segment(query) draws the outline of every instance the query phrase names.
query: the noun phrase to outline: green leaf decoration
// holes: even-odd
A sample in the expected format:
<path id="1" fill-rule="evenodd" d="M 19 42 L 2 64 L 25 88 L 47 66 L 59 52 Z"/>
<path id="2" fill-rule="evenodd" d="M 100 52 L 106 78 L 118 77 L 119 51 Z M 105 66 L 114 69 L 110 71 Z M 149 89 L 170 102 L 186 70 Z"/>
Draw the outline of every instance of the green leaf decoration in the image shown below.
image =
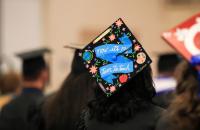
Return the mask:
<path id="1" fill-rule="evenodd" d="M 131 37 L 131 33 L 128 32 L 127 35 L 129 37 Z"/>

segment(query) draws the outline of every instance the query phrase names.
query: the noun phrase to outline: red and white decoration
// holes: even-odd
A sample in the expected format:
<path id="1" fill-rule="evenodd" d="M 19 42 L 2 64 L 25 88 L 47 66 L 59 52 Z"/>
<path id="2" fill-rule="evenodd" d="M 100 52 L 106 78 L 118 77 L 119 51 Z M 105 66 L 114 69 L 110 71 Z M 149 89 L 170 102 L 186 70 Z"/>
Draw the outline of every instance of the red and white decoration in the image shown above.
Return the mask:
<path id="1" fill-rule="evenodd" d="M 162 37 L 173 47 L 185 58 L 189 61 L 190 61 L 191 57 L 192 56 L 196 55 L 200 55 L 200 14 L 198 14 L 194 16 L 187 20 L 181 24 L 168 31 L 163 33 Z"/>

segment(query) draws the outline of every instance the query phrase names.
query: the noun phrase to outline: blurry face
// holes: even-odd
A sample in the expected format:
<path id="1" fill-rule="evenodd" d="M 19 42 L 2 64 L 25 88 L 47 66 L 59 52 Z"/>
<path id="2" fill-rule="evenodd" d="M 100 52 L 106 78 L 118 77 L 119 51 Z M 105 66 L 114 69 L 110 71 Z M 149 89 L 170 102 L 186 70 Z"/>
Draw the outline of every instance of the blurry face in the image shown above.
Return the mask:
<path id="1" fill-rule="evenodd" d="M 49 73 L 48 69 L 46 69 L 42 71 L 41 74 L 41 79 L 43 83 L 43 87 L 45 87 L 49 82 Z"/>

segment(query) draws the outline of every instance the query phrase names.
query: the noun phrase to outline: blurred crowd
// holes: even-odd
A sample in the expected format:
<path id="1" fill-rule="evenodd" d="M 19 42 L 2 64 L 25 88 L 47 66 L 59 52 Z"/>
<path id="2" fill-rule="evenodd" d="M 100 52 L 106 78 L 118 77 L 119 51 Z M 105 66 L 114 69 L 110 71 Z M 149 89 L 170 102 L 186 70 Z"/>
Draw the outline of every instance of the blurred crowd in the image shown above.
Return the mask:
<path id="1" fill-rule="evenodd" d="M 47 48 L 43 48 L 36 50 L 21 53 L 17 55 L 22 60 L 22 71 L 19 75 L 16 71 L 9 71 L 4 73 L 0 73 L 0 130 L 196 130 L 200 129 L 200 116 L 199 81 L 199 71 L 198 66 L 200 63 L 192 64 L 186 60 L 178 53 L 165 53 L 158 55 L 157 70 L 158 74 L 156 78 L 152 76 L 152 70 L 150 65 L 148 65 L 135 75 L 115 93 L 108 98 L 102 90 L 102 86 L 94 80 L 89 73 L 87 67 L 84 63 L 80 55 L 81 49 L 77 47 L 67 47 L 74 50 L 74 55 L 70 72 L 63 82 L 59 90 L 53 93 L 46 95 L 44 93 L 45 88 L 50 81 L 50 75 L 49 70 L 51 66 L 50 62 L 43 55 L 52 55 L 51 50 Z M 116 25 L 121 26 L 122 23 L 118 22 Z M 93 67 L 92 74 L 97 69 Z M 90 58 L 88 52 L 86 58 Z M 127 78 L 123 76 L 123 81 Z"/>

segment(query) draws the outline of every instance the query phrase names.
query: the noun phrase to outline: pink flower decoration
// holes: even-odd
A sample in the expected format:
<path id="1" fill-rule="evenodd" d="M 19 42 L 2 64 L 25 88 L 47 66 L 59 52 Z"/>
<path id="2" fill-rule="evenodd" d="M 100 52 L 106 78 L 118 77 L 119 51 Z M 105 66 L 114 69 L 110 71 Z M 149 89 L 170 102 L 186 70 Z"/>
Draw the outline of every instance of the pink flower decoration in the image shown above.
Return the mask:
<path id="1" fill-rule="evenodd" d="M 95 66 L 93 66 L 91 67 L 89 72 L 93 74 L 95 74 L 97 71 L 97 67 Z"/>
<path id="2" fill-rule="evenodd" d="M 87 63 L 86 68 L 89 68 L 89 65 Z"/>
<path id="3" fill-rule="evenodd" d="M 139 66 L 136 65 L 133 67 L 137 68 Z"/>
<path id="4" fill-rule="evenodd" d="M 111 86 L 110 88 L 110 92 L 112 92 L 116 91 L 116 87 L 115 86 Z"/>
<path id="5" fill-rule="evenodd" d="M 115 40 L 115 35 L 113 34 L 109 36 L 109 38 L 111 41 Z"/>
<path id="6" fill-rule="evenodd" d="M 121 20 L 119 18 L 119 20 L 115 22 L 118 27 L 119 27 L 123 24 Z"/>
<path id="7" fill-rule="evenodd" d="M 134 48 L 135 51 L 138 51 L 141 47 L 138 45 L 137 44 Z"/>
<path id="8" fill-rule="evenodd" d="M 82 56 L 82 53 L 77 54 L 80 56 Z"/>

